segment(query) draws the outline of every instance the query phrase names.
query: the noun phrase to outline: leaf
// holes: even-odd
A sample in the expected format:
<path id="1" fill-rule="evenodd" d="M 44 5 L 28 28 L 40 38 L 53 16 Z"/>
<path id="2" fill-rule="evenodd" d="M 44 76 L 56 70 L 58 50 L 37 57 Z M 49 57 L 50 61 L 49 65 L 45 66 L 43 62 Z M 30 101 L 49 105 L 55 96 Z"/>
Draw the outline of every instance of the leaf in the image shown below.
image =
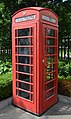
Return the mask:
<path id="1" fill-rule="evenodd" d="M 7 67 L 4 67 L 4 73 L 7 69 Z"/>

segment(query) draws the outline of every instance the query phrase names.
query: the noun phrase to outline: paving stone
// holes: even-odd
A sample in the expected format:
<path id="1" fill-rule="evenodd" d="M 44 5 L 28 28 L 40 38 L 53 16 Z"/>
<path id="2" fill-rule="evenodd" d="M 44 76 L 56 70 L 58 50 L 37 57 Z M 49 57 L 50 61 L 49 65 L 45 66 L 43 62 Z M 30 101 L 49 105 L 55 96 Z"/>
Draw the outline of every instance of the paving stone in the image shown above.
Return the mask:
<path id="1" fill-rule="evenodd" d="M 0 110 L 7 107 L 7 106 L 12 104 L 12 97 L 9 98 L 0 102 Z"/>
<path id="2" fill-rule="evenodd" d="M 41 116 L 39 117 L 25 111 L 17 107 L 15 107 L 12 105 L 11 105 L 6 108 L 2 110 L 0 110 L 0 119 L 71 119 L 71 105 L 62 103 L 60 102 L 57 103 L 53 106 L 45 113 Z"/>
<path id="3" fill-rule="evenodd" d="M 71 104 L 71 98 L 66 96 L 60 95 L 58 95 L 58 101 L 64 103 Z"/>

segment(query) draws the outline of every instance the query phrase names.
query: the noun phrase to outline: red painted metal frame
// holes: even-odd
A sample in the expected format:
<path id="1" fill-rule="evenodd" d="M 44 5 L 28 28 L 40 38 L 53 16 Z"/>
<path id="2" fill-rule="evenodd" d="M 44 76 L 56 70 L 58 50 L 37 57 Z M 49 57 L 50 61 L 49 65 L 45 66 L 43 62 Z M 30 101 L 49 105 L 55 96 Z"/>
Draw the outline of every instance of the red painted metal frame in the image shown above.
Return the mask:
<path id="1" fill-rule="evenodd" d="M 53 64 L 57 65 L 56 66 L 54 71 L 52 72 L 55 72 L 56 77 L 55 75 L 56 79 L 55 77 L 54 79 L 47 82 L 48 83 L 53 82 L 51 81 L 56 81 L 56 83 L 54 87 L 49 89 L 47 92 L 48 92 L 53 89 L 55 89 L 55 94 L 51 96 L 46 100 L 44 100 L 44 89 L 45 88 L 44 86 L 44 85 L 43 84 L 43 98 L 42 103 L 43 101 L 43 108 L 42 106 L 43 112 L 44 112 L 54 104 L 57 102 L 57 97 L 58 83 L 58 27 L 54 27 L 53 25 L 49 25 L 45 23 L 43 23 L 43 30 L 46 26 L 46 28 L 54 29 L 56 32 L 55 33 L 55 37 L 46 36 L 45 36 L 43 32 L 43 52 L 42 50 L 43 55 L 42 53 L 43 57 L 44 61 L 45 61 L 42 69 L 43 77 L 43 83 L 44 84 L 44 81 L 45 76 L 44 71 L 46 62 L 45 55 L 45 39 L 46 37 L 49 38 L 54 38 L 55 40 L 55 45 L 53 46 L 46 46 L 49 47 L 55 47 L 55 52 L 57 53 L 53 54 L 48 55 L 50 54 L 46 54 L 48 56 L 55 56 L 56 58 L 55 62 L 50 63 L 50 65 Z M 53 73 L 51 72 L 53 71 L 49 72 L 49 74 Z"/>
<path id="2" fill-rule="evenodd" d="M 16 96 L 16 89 L 22 90 L 23 89 L 16 88 L 16 80 L 17 82 L 16 77 L 16 72 L 17 72 L 19 71 L 16 71 L 16 63 L 17 65 L 15 58 L 16 60 L 15 56 L 30 56 L 28 55 L 23 55 L 15 54 L 15 46 L 16 48 L 15 43 L 15 29 L 18 29 L 27 28 L 27 26 L 26 25 L 16 26 L 14 27 L 13 25 L 12 30 L 12 34 L 13 32 L 12 37 L 13 35 L 12 40 L 12 58 L 13 72 L 13 103 L 18 106 L 25 109 L 30 111 L 36 113 L 36 89 L 37 85 L 36 87 L 36 24 L 31 25 L 33 24 L 28 24 L 28 29 L 29 28 L 33 28 L 34 35 L 33 36 L 33 40 L 34 38 L 33 43 L 34 41 L 33 45 L 35 45 L 35 47 L 33 47 L 33 51 L 34 53 L 32 54 L 35 54 L 34 56 L 32 55 L 34 60 L 33 65 L 33 70 L 34 70 L 33 74 L 29 74 L 21 72 L 18 73 L 24 74 L 31 75 L 34 77 L 33 83 L 30 83 L 33 85 L 34 91 L 29 93 L 34 94 L 34 100 L 32 101 L 30 101 L 26 99 L 24 99 L 18 96 Z M 18 80 L 19 83 L 19 81 L 24 83 L 24 81 L 22 81 Z M 26 82 L 26 84 L 29 84 L 29 82 Z M 29 64 L 30 65 L 26 64 L 28 67 L 29 65 L 32 66 Z M 26 91 L 24 92 L 28 92 L 28 93 L 30 92 Z M 24 63 L 23 65 L 25 65 Z"/>
<path id="3" fill-rule="evenodd" d="M 45 8 L 35 7 L 30 7 L 32 8 L 28 8 L 22 9 L 16 12 L 12 17 L 12 58 L 13 78 L 13 103 L 18 106 L 29 111 L 38 115 L 42 114 L 44 112 L 50 107 L 54 104 L 56 103 L 57 99 L 58 81 L 57 76 L 58 78 L 58 20 L 57 16 L 54 12 L 50 10 Z M 28 56 L 30 55 L 16 54 L 15 52 L 15 48 L 19 48 L 20 47 L 22 48 L 23 46 L 19 46 L 15 45 L 15 38 L 18 38 L 16 37 L 15 36 L 15 29 L 21 29 L 24 28 L 33 28 L 33 36 L 31 36 L 29 37 L 33 39 L 33 46 L 30 46 L 30 48 L 33 48 L 33 56 L 32 54 L 29 56 L 33 58 L 33 64 L 26 64 L 16 63 L 16 56 Z M 50 56 L 55 56 L 56 58 L 54 63 L 53 61 L 53 63 L 56 67 L 54 71 L 52 72 L 56 72 L 55 75 L 56 78 L 45 83 L 44 81 L 45 77 L 45 76 L 44 72 L 46 63 L 45 52 L 45 37 L 48 38 L 50 38 L 52 37 L 51 36 L 45 36 L 44 32 L 45 27 L 48 28 L 50 28 L 56 30 L 55 34 L 57 36 L 51 38 L 55 38 L 55 45 L 53 46 L 46 46 L 47 48 L 50 47 L 50 48 L 54 47 L 56 53 L 54 54 L 50 54 Z M 33 68 L 33 74 L 29 74 L 32 76 L 33 76 L 33 83 L 31 82 L 20 81 L 19 79 L 16 79 L 16 72 L 19 72 L 17 71 L 16 70 L 16 65 L 20 64 L 18 65 L 32 66 Z M 33 92 L 30 92 L 30 94 L 34 95 L 33 100 L 33 101 L 28 100 L 20 97 L 16 95 L 16 89 L 21 90 L 23 90 L 17 87 L 16 86 L 16 81 L 24 83 L 29 84 L 32 86 L 33 86 Z M 45 90 L 44 92 L 45 84 L 52 83 L 50 82 L 54 81 L 56 82 L 55 86 L 49 89 L 49 90 L 45 92 L 48 93 L 52 90 L 56 89 L 55 94 L 56 95 L 53 95 L 46 100 L 44 98 Z M 33 14 L 37 15 L 36 16 L 34 20 L 27 21 L 21 22 L 16 23 L 15 21 L 15 17 L 16 18 L 22 17 L 24 12 L 25 12 L 26 16 Z M 56 19 L 56 23 L 52 23 L 47 21 L 42 20 L 42 15 L 48 16 L 53 18 Z M 27 73 L 21 72 L 18 73 L 25 74 Z M 21 38 L 26 38 L 24 37 L 26 36 L 22 36 Z M 48 52 L 46 55 L 49 56 Z M 44 63 L 41 61 L 44 60 Z M 24 91 L 27 92 L 29 93 L 29 91 Z M 29 46 L 25 46 L 24 47 L 28 47 Z M 27 38 L 30 36 L 25 37 Z M 52 64 L 52 63 L 50 64 L 51 66 Z M 29 75 L 28 72 L 27 75 Z M 52 73 L 51 71 L 50 73 Z"/>

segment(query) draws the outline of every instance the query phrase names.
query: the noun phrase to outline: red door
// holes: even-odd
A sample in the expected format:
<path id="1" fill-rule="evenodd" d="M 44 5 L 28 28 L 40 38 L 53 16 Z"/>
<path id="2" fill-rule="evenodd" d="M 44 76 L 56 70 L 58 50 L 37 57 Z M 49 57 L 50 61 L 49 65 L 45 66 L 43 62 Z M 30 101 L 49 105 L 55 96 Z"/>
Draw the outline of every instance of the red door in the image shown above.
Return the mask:
<path id="1" fill-rule="evenodd" d="M 26 108 L 25 109 L 30 111 L 36 113 L 36 24 L 31 25 L 29 24 L 25 24 L 23 25 L 13 26 L 12 31 L 13 42 L 12 43 L 12 49 L 13 53 L 12 51 L 13 57 L 12 55 L 13 61 L 12 59 L 13 63 L 13 103 L 18 106 L 22 108 Z"/>
<path id="2" fill-rule="evenodd" d="M 42 101 L 43 105 L 43 111 L 44 111 L 54 104 L 57 100 L 57 81 L 58 73 L 57 69 L 58 71 L 58 65 L 57 67 L 58 63 L 58 38 L 57 40 L 58 32 L 56 27 L 55 27 L 44 24 L 43 25 L 43 50 L 44 48 L 43 55 L 44 63 L 42 71 L 43 73 L 43 103 Z"/>

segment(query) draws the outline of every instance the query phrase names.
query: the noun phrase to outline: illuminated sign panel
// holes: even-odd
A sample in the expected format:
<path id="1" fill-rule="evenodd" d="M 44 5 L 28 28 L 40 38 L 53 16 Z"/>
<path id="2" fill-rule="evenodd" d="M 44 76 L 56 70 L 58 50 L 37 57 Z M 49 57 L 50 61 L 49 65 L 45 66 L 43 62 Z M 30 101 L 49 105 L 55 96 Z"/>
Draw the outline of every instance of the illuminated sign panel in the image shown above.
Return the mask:
<path id="1" fill-rule="evenodd" d="M 18 18 L 15 19 L 15 22 L 19 22 L 31 20 L 35 19 L 35 15 L 33 14 L 34 15 L 30 15 Z"/>
<path id="2" fill-rule="evenodd" d="M 42 19 L 53 23 L 56 23 L 56 19 L 52 18 L 48 16 L 42 15 Z"/>

